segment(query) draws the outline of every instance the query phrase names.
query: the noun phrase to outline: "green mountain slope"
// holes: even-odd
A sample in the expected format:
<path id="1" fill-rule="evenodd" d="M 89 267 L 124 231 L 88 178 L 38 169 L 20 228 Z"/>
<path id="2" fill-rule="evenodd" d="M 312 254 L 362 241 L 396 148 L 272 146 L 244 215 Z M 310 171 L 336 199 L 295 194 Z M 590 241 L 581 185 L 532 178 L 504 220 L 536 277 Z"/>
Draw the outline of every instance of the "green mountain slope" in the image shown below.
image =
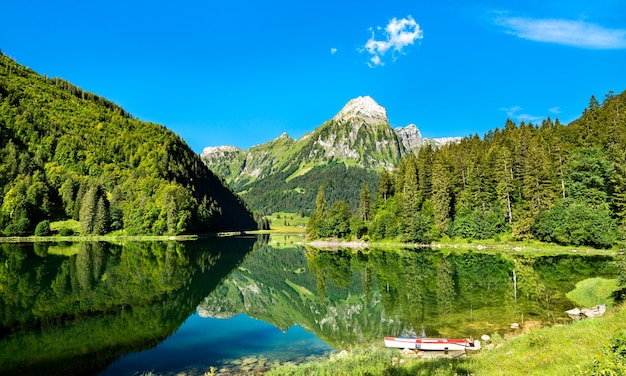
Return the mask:
<path id="1" fill-rule="evenodd" d="M 390 126 L 385 109 L 369 97 L 360 97 L 351 100 L 336 116 L 296 141 L 285 134 L 274 140 L 245 151 L 232 147 L 207 147 L 202 155 L 204 162 L 224 178 L 236 191 L 241 193 L 254 209 L 268 213 L 274 211 L 308 212 L 312 210 L 313 199 L 320 185 L 324 185 L 326 193 L 332 201 L 346 200 L 355 208 L 363 181 L 368 183 L 372 191 L 376 189 L 377 174 L 383 169 L 391 169 L 403 157 L 415 151 L 429 140 L 423 139 L 419 131 L 414 125 L 394 129 Z"/>
<path id="2" fill-rule="evenodd" d="M 175 234 L 193 231 L 228 231 L 257 228 L 252 215 L 240 199 L 222 183 L 178 136 L 161 125 L 144 122 L 133 118 L 121 108 L 106 99 L 84 91 L 63 80 L 46 78 L 0 54 L 0 230 L 6 235 L 30 235 L 41 221 L 72 218 L 80 220 L 83 233 L 100 234 L 123 228 L 127 234 Z"/>

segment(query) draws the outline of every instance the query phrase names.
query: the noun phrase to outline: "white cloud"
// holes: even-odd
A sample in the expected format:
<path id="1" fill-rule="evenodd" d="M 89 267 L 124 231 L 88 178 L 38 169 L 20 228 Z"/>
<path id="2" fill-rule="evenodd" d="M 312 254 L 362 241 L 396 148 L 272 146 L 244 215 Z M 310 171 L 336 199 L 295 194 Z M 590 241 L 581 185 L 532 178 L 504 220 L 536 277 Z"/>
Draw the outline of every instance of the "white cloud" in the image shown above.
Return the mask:
<path id="1" fill-rule="evenodd" d="M 376 39 L 376 34 L 373 28 L 370 28 L 372 36 L 366 43 L 363 50 L 367 51 L 371 56 L 368 66 L 372 67 L 385 65 L 382 59 L 387 52 L 391 49 L 395 60 L 398 54 L 404 54 L 404 48 L 415 43 L 416 40 L 423 39 L 423 31 L 412 17 L 409 16 L 401 19 L 393 18 L 384 29 L 383 36 L 381 40 Z M 376 27 L 379 32 L 383 28 Z"/>
<path id="2" fill-rule="evenodd" d="M 519 106 L 514 106 L 509 108 L 501 108 L 501 110 L 506 112 L 507 116 L 512 119 L 519 121 L 530 122 L 537 123 L 544 119 L 544 117 L 523 113 L 517 113 L 523 109 Z"/>
<path id="3" fill-rule="evenodd" d="M 554 114 L 558 114 L 557 115 L 563 112 L 561 111 L 560 107 L 556 106 L 557 107 L 553 107 L 549 109 L 549 113 L 550 112 Z"/>
<path id="4" fill-rule="evenodd" d="M 515 35 L 521 38 L 534 41 L 560 44 L 582 48 L 595 49 L 619 49 L 626 48 L 626 29 L 608 29 L 596 24 L 581 21 L 557 19 L 537 19 L 521 17 L 508 17 L 504 16 L 496 19 L 497 24 L 506 28 L 508 33 Z"/>
<path id="5" fill-rule="evenodd" d="M 330 53 L 334 55 L 336 52 L 337 54 L 337 48 L 331 48 L 330 51 Z"/>

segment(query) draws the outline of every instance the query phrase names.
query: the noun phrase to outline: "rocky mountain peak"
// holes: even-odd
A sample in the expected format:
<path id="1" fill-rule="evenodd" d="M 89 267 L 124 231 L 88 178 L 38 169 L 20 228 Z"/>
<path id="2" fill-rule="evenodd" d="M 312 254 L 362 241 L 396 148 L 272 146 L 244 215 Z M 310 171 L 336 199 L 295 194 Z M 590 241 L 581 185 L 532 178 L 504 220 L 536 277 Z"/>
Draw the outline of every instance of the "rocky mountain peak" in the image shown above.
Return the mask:
<path id="1" fill-rule="evenodd" d="M 348 121 L 354 119 L 361 119 L 367 122 L 381 122 L 388 123 L 388 120 L 386 110 L 369 96 L 360 96 L 351 100 L 344 106 L 340 112 L 336 114 L 333 120 L 338 121 Z"/>
<path id="2" fill-rule="evenodd" d="M 405 127 L 398 127 L 394 129 L 395 132 L 402 143 L 406 150 L 417 150 L 422 145 L 423 141 L 422 135 L 420 131 L 415 124 L 411 124 Z"/>

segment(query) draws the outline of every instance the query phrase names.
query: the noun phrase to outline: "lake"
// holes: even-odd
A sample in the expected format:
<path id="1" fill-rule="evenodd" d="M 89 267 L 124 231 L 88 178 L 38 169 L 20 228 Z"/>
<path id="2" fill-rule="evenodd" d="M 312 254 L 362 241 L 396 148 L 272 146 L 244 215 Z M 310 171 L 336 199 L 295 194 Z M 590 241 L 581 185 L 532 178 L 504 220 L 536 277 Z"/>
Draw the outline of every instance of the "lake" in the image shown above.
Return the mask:
<path id="1" fill-rule="evenodd" d="M 261 372 L 279 363 L 309 361 L 345 349 L 383 344 L 382 336 L 406 334 L 451 337 L 465 337 L 510 332 L 512 323 L 528 326 L 570 322 L 564 311 L 576 305 L 565 296 L 579 281 L 594 277 L 614 278 L 617 272 L 612 256 L 574 254 L 535 257 L 525 254 L 503 255 L 473 251 L 431 249 L 382 251 L 320 250 L 303 248 L 284 238 L 257 236 L 177 242 L 127 242 L 122 245 L 99 242 L 68 243 L 0 244 L 0 374 L 67 375 L 137 375 L 150 371 L 160 375 L 203 375 L 211 366 L 233 372 Z"/>

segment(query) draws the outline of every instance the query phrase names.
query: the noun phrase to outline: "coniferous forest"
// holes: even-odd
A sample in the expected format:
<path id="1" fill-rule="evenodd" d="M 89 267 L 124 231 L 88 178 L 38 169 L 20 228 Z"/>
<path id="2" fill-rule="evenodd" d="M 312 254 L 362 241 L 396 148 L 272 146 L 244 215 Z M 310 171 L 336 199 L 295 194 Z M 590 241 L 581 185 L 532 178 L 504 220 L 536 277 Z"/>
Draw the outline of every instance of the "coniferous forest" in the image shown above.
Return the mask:
<path id="1" fill-rule="evenodd" d="M 471 239 L 511 238 L 516 240 L 533 239 L 566 245 L 608 248 L 623 238 L 626 221 L 626 92 L 618 95 L 609 92 L 600 102 L 593 95 L 580 118 L 566 126 L 549 118 L 539 124 L 506 122 L 503 128 L 490 131 L 482 137 L 475 135 L 437 149 L 425 146 L 416 154 L 403 159 L 392 172 L 382 171 L 376 192 L 371 192 L 365 184 L 362 188 L 358 208 L 351 208 L 346 201 L 327 202 L 322 185 L 317 195 L 315 210 L 311 216 L 308 229 L 310 237 L 364 237 L 376 240 L 393 239 L 408 242 L 425 243 L 445 237 L 459 237 Z"/>
<path id="2" fill-rule="evenodd" d="M 72 218 L 80 222 L 80 234 L 103 234 L 122 229 L 126 235 L 145 234 L 178 234 L 192 232 L 231 231 L 257 228 L 253 216 L 244 203 L 215 176 L 181 138 L 163 126 L 138 120 L 110 101 L 81 89 L 62 79 L 48 79 L 19 64 L 0 53 L 0 235 L 11 236 L 36 234 L 47 235 L 50 231 L 50 221 Z"/>

